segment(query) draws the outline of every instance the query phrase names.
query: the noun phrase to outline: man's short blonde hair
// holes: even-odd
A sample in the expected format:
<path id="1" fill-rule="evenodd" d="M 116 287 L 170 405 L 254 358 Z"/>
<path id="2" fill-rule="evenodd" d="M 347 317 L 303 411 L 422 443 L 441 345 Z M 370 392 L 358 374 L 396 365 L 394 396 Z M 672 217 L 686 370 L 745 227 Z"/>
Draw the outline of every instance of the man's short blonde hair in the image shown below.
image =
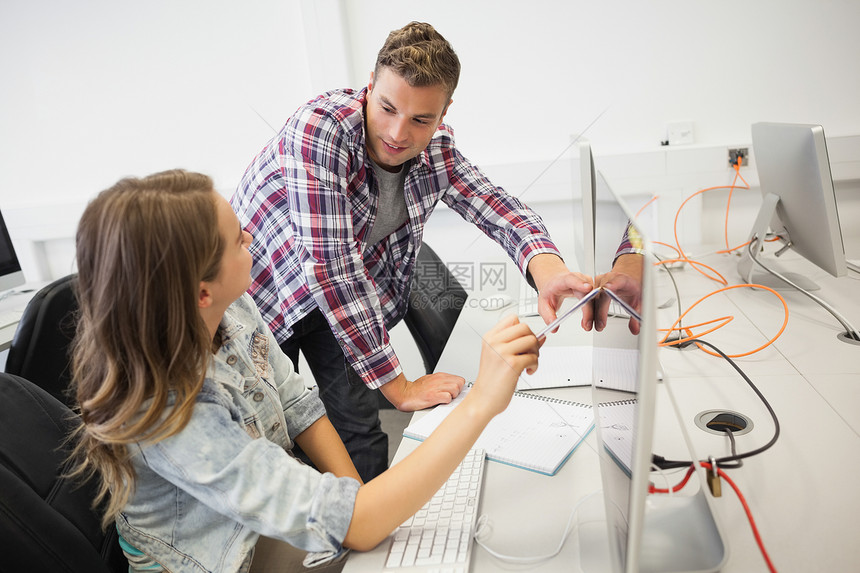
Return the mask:
<path id="1" fill-rule="evenodd" d="M 460 62 L 450 43 L 428 23 L 412 22 L 402 28 L 391 32 L 378 54 L 374 72 L 376 77 L 382 68 L 389 68 L 400 76 L 412 87 L 442 86 L 447 90 L 449 100 L 457 85 L 460 72 Z"/>

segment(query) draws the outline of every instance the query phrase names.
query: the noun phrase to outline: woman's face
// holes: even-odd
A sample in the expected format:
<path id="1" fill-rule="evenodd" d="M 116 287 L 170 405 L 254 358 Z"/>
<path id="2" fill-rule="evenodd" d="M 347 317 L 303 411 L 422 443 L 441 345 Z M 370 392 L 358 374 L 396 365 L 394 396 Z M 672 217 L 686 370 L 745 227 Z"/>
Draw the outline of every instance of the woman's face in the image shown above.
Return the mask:
<path id="1" fill-rule="evenodd" d="M 227 200 L 218 193 L 213 191 L 218 219 L 219 230 L 224 246 L 220 267 L 217 277 L 210 284 L 214 293 L 228 306 L 250 288 L 251 276 L 252 257 L 248 249 L 252 239 L 252 235 L 242 228 L 236 215 Z"/>

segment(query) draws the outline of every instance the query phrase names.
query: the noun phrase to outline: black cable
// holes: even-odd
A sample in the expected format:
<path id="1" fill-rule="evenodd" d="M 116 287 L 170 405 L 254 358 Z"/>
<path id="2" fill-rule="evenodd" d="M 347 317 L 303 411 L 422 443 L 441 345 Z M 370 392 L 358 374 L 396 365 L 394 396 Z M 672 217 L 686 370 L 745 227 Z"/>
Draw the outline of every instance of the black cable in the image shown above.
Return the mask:
<path id="1" fill-rule="evenodd" d="M 734 436 L 734 432 L 730 428 L 725 428 L 724 431 L 729 439 L 731 444 L 731 451 L 733 456 L 737 455 L 736 445 L 736 441 Z M 743 459 L 738 459 L 732 463 L 732 465 L 721 464 L 720 467 L 724 469 L 735 469 L 739 468 L 743 466 Z"/>
<path id="2" fill-rule="evenodd" d="M 681 302 L 680 292 L 676 281 L 670 268 L 664 265 L 660 265 L 662 270 L 664 270 L 669 276 L 672 282 L 674 290 L 676 294 L 676 299 L 678 308 L 678 312 L 679 318 L 683 313 Z M 654 253 L 652 254 L 657 260 L 661 262 L 665 259 Z M 680 329 L 681 325 L 679 320 L 678 326 Z"/>
<path id="3" fill-rule="evenodd" d="M 679 317 L 676 329 L 677 333 L 670 334 L 665 338 L 664 343 L 670 343 L 684 338 L 681 330 L 682 328 L 681 317 L 683 313 L 679 288 L 670 268 L 664 265 L 660 265 L 662 269 L 667 273 L 671 280 L 676 294 L 676 298 L 678 309 L 678 317 Z M 685 342 L 668 346 L 677 349 L 685 348 L 691 344 L 691 341 L 685 341 Z M 651 254 L 661 262 L 666 259 L 664 259 L 654 253 Z"/>
<path id="4" fill-rule="evenodd" d="M 691 339 L 691 343 L 703 344 L 716 352 L 732 366 L 748 384 L 765 406 L 774 421 L 774 434 L 770 441 L 763 446 L 744 453 L 738 454 L 733 451 L 732 455 L 716 459 L 715 461 L 721 468 L 727 462 L 739 461 L 762 453 L 774 445 L 780 434 L 780 425 L 777 417 L 769 402 L 751 380 L 732 359 L 711 343 L 700 339 Z M 681 461 L 667 460 L 661 456 L 652 455 L 652 463 L 663 469 L 669 469 L 691 466 L 693 461 Z M 738 465 L 734 465 L 727 468 L 741 467 Z"/>

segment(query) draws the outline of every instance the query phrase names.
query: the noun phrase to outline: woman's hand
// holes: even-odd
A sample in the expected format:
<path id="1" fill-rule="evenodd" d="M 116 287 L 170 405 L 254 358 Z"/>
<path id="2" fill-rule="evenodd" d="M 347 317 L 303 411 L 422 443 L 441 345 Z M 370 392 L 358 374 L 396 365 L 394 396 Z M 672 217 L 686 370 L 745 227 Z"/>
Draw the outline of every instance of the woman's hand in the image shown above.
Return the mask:
<path id="1" fill-rule="evenodd" d="M 508 405 L 520 375 L 524 370 L 531 374 L 537 369 L 539 350 L 541 345 L 528 325 L 519 322 L 517 316 L 507 316 L 484 335 L 478 377 L 469 394 L 479 394 L 481 403 L 488 408 L 491 415 L 495 415 L 503 411 Z"/>

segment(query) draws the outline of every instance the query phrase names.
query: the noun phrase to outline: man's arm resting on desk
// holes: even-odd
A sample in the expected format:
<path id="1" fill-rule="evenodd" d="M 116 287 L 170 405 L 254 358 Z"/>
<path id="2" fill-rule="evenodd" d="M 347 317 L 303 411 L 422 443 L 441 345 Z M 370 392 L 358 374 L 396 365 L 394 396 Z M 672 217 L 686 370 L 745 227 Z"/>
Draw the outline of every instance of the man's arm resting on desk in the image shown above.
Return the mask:
<path id="1" fill-rule="evenodd" d="M 435 373 L 423 376 L 414 381 L 408 381 L 402 372 L 398 377 L 378 388 L 388 400 L 400 411 L 414 411 L 441 404 L 450 403 L 461 391 L 465 382 L 463 377 L 445 373 Z"/>

